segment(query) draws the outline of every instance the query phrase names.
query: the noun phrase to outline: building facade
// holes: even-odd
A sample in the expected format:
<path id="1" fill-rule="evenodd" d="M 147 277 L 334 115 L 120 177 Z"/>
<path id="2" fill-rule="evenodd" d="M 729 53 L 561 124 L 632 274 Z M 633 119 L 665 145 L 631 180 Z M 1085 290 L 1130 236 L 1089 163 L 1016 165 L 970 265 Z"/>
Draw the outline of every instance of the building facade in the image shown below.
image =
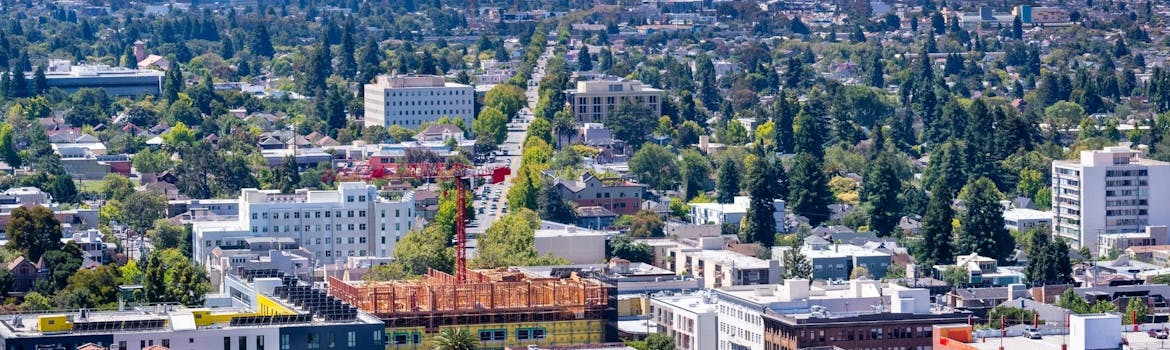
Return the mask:
<path id="1" fill-rule="evenodd" d="M 766 260 L 744 255 L 728 250 L 722 250 L 723 238 L 716 237 L 701 239 L 700 247 L 679 246 L 672 248 L 669 254 L 673 257 L 673 268 L 675 272 L 701 278 L 705 288 L 715 288 L 729 286 L 752 285 L 761 285 L 779 282 L 783 271 L 778 260 Z"/>
<path id="2" fill-rule="evenodd" d="M 327 264 L 343 260 L 352 256 L 392 256 L 396 242 L 414 227 L 414 209 L 412 192 L 393 200 L 383 198 L 374 186 L 358 182 L 344 182 L 336 190 L 324 191 L 299 190 L 292 194 L 282 194 L 277 191 L 250 189 L 243 189 L 239 200 L 239 216 L 237 220 L 195 222 L 193 226 L 193 246 L 194 258 L 204 263 L 215 247 L 230 249 L 244 246 L 244 241 L 250 237 L 291 237 L 297 245 L 311 251 L 315 260 Z"/>
<path id="3" fill-rule="evenodd" d="M 576 89 L 567 92 L 573 115 L 578 123 L 604 123 L 609 113 L 626 101 L 640 104 L 649 108 L 654 118 L 661 115 L 661 106 L 662 90 L 646 86 L 642 82 L 634 80 L 617 79 L 615 80 L 604 80 L 578 81 Z"/>
<path id="4" fill-rule="evenodd" d="M 554 185 L 561 193 L 562 198 L 575 203 L 580 207 L 601 207 L 619 215 L 635 214 L 640 210 L 642 201 L 644 197 L 646 186 L 642 184 L 634 183 L 619 179 L 602 179 L 597 177 L 591 172 L 586 172 L 578 179 L 561 179 L 551 172 L 545 172 L 544 175 L 554 181 Z"/>
<path id="5" fill-rule="evenodd" d="M 650 312 L 651 320 L 658 325 L 658 332 L 666 334 L 675 339 L 676 349 L 683 350 L 695 350 L 716 349 L 718 342 L 718 318 L 717 305 L 713 296 L 708 293 L 700 292 L 695 294 L 683 295 L 658 295 L 651 297 L 650 302 L 651 307 Z"/>
<path id="6" fill-rule="evenodd" d="M 59 88 L 68 93 L 73 93 L 83 88 L 96 88 L 104 90 L 108 95 L 123 96 L 133 96 L 147 94 L 155 95 L 161 91 L 164 72 L 147 69 L 130 69 L 122 67 L 112 67 L 108 65 L 73 65 L 67 60 L 51 60 L 45 75 L 46 81 L 49 88 Z M 25 72 L 26 78 L 31 82 L 34 77 L 34 72 Z"/>
<path id="7" fill-rule="evenodd" d="M 747 214 L 750 198 L 746 196 L 736 196 L 731 203 L 694 203 L 690 205 L 690 216 L 692 224 L 699 225 L 711 224 L 720 225 L 727 223 L 731 223 L 738 224 Z M 773 218 L 775 221 L 777 230 L 781 232 L 785 232 L 785 208 L 786 204 L 784 200 L 777 199 L 773 201 Z"/>
<path id="8" fill-rule="evenodd" d="M 1058 160 L 1052 162 L 1052 203 L 1054 215 L 1053 233 L 1067 239 L 1073 247 L 1083 247 L 1096 248 L 1099 235 L 1108 234 L 1140 232 L 1150 225 L 1170 225 L 1170 196 L 1158 195 L 1170 192 L 1170 163 L 1145 158 L 1141 151 L 1122 146 L 1082 152 L 1079 160 Z"/>
<path id="9" fill-rule="evenodd" d="M 380 126 L 387 127 L 395 125 L 410 129 L 417 129 L 422 123 L 435 121 L 444 116 L 463 120 L 465 125 L 470 126 L 474 115 L 475 92 L 473 86 L 445 82 L 441 76 L 379 76 L 374 83 L 365 85 L 364 114 L 365 126 Z"/>

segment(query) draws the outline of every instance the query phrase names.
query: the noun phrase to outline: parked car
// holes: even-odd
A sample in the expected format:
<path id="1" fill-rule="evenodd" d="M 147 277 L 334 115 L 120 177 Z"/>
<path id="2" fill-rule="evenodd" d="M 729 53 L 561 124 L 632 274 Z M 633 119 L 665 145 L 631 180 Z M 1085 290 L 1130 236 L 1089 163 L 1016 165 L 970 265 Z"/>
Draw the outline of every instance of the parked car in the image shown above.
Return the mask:
<path id="1" fill-rule="evenodd" d="M 1148 335 L 1152 338 L 1159 339 L 1167 339 L 1168 337 L 1168 333 L 1166 329 L 1154 329 L 1148 331 Z"/>
<path id="2" fill-rule="evenodd" d="M 1026 327 L 1023 332 L 1023 336 L 1030 339 L 1040 339 L 1043 337 L 1042 336 L 1038 329 L 1034 327 Z"/>

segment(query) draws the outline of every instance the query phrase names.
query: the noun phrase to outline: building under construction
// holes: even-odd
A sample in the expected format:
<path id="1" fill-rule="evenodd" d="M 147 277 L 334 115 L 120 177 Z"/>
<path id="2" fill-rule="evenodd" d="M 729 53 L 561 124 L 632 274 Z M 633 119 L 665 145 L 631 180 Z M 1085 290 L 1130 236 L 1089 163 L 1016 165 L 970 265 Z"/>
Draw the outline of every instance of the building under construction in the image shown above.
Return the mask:
<path id="1" fill-rule="evenodd" d="M 580 277 L 574 272 L 551 272 L 549 276 L 540 276 L 508 269 L 492 270 L 468 270 L 466 282 L 460 284 L 454 275 L 432 270 L 421 279 L 384 282 L 348 282 L 329 277 L 329 287 L 331 295 L 383 320 L 387 329 L 387 349 L 428 349 L 429 341 L 442 330 L 450 328 L 466 330 L 487 349 L 533 345 L 540 346 L 594 344 L 617 341 L 616 287 L 599 281 Z"/>

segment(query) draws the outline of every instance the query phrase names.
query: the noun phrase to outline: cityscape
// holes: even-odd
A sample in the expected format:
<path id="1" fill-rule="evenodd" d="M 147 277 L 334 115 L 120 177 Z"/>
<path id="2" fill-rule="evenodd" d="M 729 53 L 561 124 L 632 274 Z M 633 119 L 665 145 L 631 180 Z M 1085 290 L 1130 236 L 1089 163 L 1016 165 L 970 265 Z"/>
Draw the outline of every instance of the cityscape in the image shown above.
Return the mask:
<path id="1" fill-rule="evenodd" d="M 0 0 L 0 292 L 0 350 L 981 350 L 1043 350 L 1170 349 L 1170 47 L 1170 2 L 1145 0 L 1003 1 L 931 0 Z"/>

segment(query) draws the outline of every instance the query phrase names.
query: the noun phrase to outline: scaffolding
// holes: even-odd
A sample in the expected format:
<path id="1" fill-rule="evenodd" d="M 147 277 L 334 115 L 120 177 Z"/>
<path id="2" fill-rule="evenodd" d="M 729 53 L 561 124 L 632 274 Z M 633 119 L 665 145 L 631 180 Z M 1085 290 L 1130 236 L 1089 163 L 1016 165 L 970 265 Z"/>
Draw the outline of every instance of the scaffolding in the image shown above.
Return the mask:
<path id="1" fill-rule="evenodd" d="M 506 269 L 491 270 L 468 270 L 467 282 L 459 283 L 455 276 L 431 269 L 422 279 L 384 282 L 358 282 L 354 284 L 329 277 L 330 295 L 383 319 L 389 327 L 425 327 L 431 330 L 443 325 L 466 324 L 558 321 L 598 319 L 607 319 L 608 313 L 614 310 L 612 285 L 574 275 L 567 278 L 536 277 Z"/>

